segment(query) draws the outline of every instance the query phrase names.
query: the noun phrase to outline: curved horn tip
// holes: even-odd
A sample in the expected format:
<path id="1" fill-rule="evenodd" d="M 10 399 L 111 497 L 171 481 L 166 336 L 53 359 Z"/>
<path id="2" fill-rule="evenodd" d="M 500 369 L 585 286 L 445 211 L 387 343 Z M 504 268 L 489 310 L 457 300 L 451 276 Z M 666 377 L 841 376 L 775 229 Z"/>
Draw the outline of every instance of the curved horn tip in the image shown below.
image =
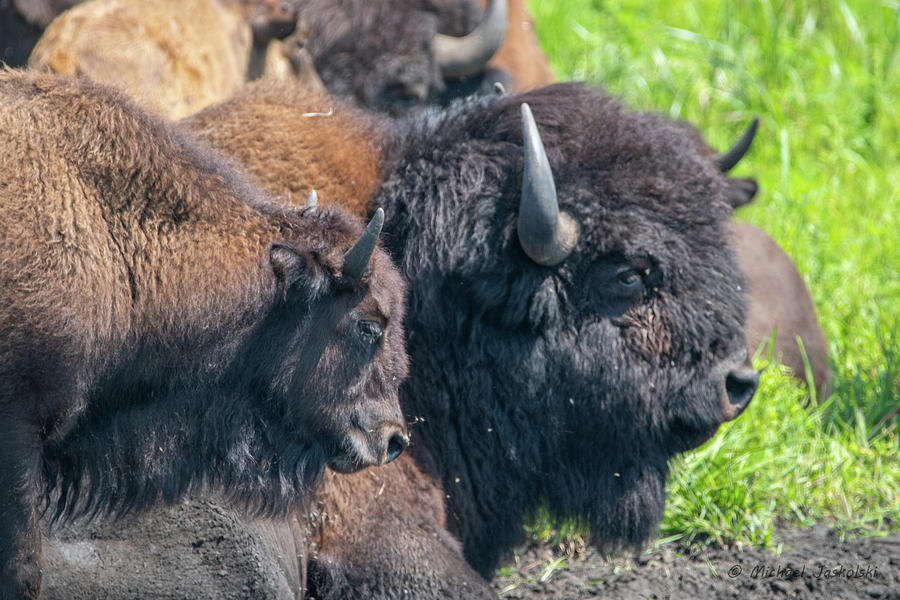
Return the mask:
<path id="1" fill-rule="evenodd" d="M 558 199 L 553 175 L 540 134 L 529 105 L 523 102 L 520 108 L 522 121 L 524 148 L 524 164 L 522 188 L 517 225 L 517 231 L 523 251 L 536 263 L 543 266 L 554 266 L 566 259 L 573 250 L 578 240 L 578 225 L 572 217 L 559 210 Z"/>
<path id="2" fill-rule="evenodd" d="M 749 149 L 754 139 L 758 129 L 760 121 L 760 117 L 755 117 L 740 139 L 727 152 L 716 157 L 715 161 L 717 166 L 723 173 L 731 170 L 743 157 Z"/>
<path id="3" fill-rule="evenodd" d="M 310 208 L 314 208 L 318 206 L 318 200 L 317 193 L 314 189 L 310 190 L 310 191 L 304 207 Z"/>
<path id="4" fill-rule="evenodd" d="M 374 251 L 384 223 L 384 210 L 379 207 L 375 212 L 362 235 L 353 247 L 348 250 L 344 257 L 343 278 L 349 281 L 361 279 Z"/>
<path id="5" fill-rule="evenodd" d="M 508 15 L 507 0 L 491 0 L 484 19 L 471 33 L 461 37 L 438 34 L 434 36 L 434 49 L 435 59 L 444 78 L 461 78 L 481 72 L 489 61 L 502 45 L 506 35 Z"/>

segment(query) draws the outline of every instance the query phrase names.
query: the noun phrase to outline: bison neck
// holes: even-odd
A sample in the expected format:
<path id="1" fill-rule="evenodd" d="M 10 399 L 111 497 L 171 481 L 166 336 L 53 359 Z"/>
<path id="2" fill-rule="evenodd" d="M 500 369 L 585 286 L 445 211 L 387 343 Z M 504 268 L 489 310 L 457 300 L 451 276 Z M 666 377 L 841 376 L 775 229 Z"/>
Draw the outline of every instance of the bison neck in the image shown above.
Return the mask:
<path id="1" fill-rule="evenodd" d="M 324 460 L 318 445 L 298 439 L 295 433 L 281 429 L 277 421 L 267 420 L 265 428 L 261 427 L 259 415 L 247 409 L 247 396 L 254 390 L 227 389 L 168 391 L 167 395 L 148 402 L 133 402 L 112 414 L 90 410 L 63 440 L 48 445 L 44 458 L 44 474 L 48 484 L 48 501 L 53 495 L 53 518 L 124 514 L 162 503 L 178 502 L 188 491 L 199 491 L 208 487 L 224 491 L 228 499 L 258 514 L 281 513 L 294 507 L 316 485 Z M 268 435 L 258 435 L 264 429 Z"/>

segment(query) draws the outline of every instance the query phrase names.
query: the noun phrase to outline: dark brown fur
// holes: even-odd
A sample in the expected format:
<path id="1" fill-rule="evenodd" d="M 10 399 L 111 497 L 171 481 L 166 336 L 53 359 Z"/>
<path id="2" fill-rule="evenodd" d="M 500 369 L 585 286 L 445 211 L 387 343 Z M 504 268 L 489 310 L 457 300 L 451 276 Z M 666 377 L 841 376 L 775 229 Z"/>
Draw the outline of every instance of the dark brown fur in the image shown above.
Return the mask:
<path id="1" fill-rule="evenodd" d="M 39 590 L 37 519 L 40 496 L 49 485 L 61 494 L 57 511 L 123 511 L 177 498 L 194 483 L 228 482 L 230 492 L 247 504 L 281 510 L 314 481 L 326 461 L 346 453 L 344 437 L 354 418 L 400 420 L 396 389 L 407 370 L 401 329 L 403 281 L 383 252 L 377 250 L 364 280 L 340 283 L 344 252 L 358 238 L 361 228 L 336 211 L 291 209 L 268 202 L 223 160 L 183 138 L 106 87 L 52 76 L 0 71 L 0 152 L 9 159 L 0 168 L 0 431 L 0 598 L 37 597 Z M 375 347 L 361 341 L 357 326 L 363 318 L 381 323 L 385 336 Z M 267 434 L 259 443 L 241 419 L 246 408 Z M 245 461 L 232 443 L 259 454 L 260 464 Z M 265 448 L 281 448 L 281 463 L 266 458 Z M 144 412 L 160 420 L 142 421 Z"/>

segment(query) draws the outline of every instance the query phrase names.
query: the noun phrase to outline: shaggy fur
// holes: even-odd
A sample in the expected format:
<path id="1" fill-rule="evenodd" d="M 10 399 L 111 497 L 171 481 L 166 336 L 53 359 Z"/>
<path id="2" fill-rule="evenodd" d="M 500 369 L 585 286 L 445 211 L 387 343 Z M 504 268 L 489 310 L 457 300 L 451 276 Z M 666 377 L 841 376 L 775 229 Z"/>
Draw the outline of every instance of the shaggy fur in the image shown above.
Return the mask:
<path id="1" fill-rule="evenodd" d="M 58 493 L 54 514 L 117 513 L 177 499 L 193 485 L 224 485 L 235 499 L 262 512 L 285 511 L 308 492 L 327 462 L 349 457 L 348 434 L 362 424 L 403 429 L 396 391 L 407 370 L 402 328 L 403 281 L 383 252 L 376 250 L 364 279 L 347 281 L 341 275 L 344 252 L 359 238 L 361 227 L 336 210 L 293 209 L 269 202 L 219 158 L 144 114 L 111 89 L 53 76 L 4 71 L 0 72 L 0 154 L 8 158 L 0 167 L 0 428 L 0 598 L 37 597 L 40 585 L 37 521 L 41 496 Z M 375 341 L 361 322 L 380 324 L 384 335 Z"/>
<path id="2" fill-rule="evenodd" d="M 652 534 L 662 513 L 668 459 L 705 441 L 723 421 L 721 402 L 725 374 L 745 352 L 743 279 L 728 241 L 733 199 L 745 185 L 718 172 L 705 146 L 692 144 L 684 126 L 654 114 L 630 113 L 614 97 L 567 83 L 519 95 L 474 99 L 397 123 L 384 122 L 373 143 L 379 150 L 379 182 L 372 192 L 369 209 L 383 205 L 393 216 L 385 242 L 410 283 L 408 348 L 416 369 L 401 391 L 404 411 L 415 424 L 411 454 L 429 482 L 409 481 L 409 489 L 443 490 L 447 528 L 462 542 L 465 559 L 481 576 L 489 577 L 501 557 L 522 539 L 521 518 L 544 502 L 555 517 L 585 520 L 601 548 L 638 544 Z M 452 564 L 453 546 L 428 533 L 444 529 L 403 485 L 392 486 L 395 510 L 374 507 L 369 496 L 326 482 L 319 497 L 325 512 L 353 513 L 352 526 L 321 525 L 316 556 L 309 565 L 317 597 L 398 597 L 403 589 L 420 598 L 474 595 L 441 587 L 441 580 L 466 580 L 483 596 L 491 593 L 476 573 Z M 539 267 L 524 255 L 515 232 L 522 173 L 522 145 L 519 106 L 531 104 L 554 171 L 561 207 L 579 223 L 581 234 L 575 252 L 556 268 Z M 228 105 L 233 115 L 256 115 L 255 143 L 279 146 L 294 165 L 303 163 L 297 119 L 269 122 L 250 94 Z M 272 191 L 283 195 L 295 178 L 279 181 L 266 162 L 243 156 L 248 173 Z M 622 269 L 641 272 L 639 292 L 627 292 L 616 282 Z M 297 114 L 314 109 L 317 100 L 293 100 Z M 346 134 L 368 137 L 372 120 Z M 240 145 L 219 140 L 225 153 L 239 154 Z M 338 540 L 352 528 L 358 541 L 351 546 Z M 389 567 L 379 555 L 407 555 Z M 320 185 L 315 173 L 304 173 L 308 187 Z M 352 174 L 360 165 L 349 159 L 341 168 Z M 381 473 L 401 477 L 398 464 Z M 365 487 L 358 475 L 343 481 Z M 322 195 L 321 202 L 343 201 Z"/>
<path id="3" fill-rule="evenodd" d="M 245 173 L 254 181 L 289 203 L 298 204 L 305 202 L 310 189 L 315 189 L 323 203 L 339 202 L 356 214 L 365 215 L 368 211 L 368 200 L 378 183 L 379 143 L 380 130 L 378 120 L 324 93 L 295 93 L 295 87 L 271 81 L 260 81 L 250 85 L 226 102 L 209 108 L 182 121 L 193 136 L 219 149 L 226 149 L 229 156 L 246 167 Z M 270 126 L 276 123 L 284 128 L 284 136 L 274 143 L 268 134 Z"/>
<path id="4" fill-rule="evenodd" d="M 795 378 L 805 385 L 808 384 L 802 354 L 796 340 L 798 336 L 802 339 L 819 397 L 825 398 L 829 394 L 832 375 L 827 341 L 819 325 L 809 289 L 789 256 L 765 231 L 752 225 L 734 222 L 731 226 L 731 233 L 739 265 L 747 281 L 748 312 L 745 329 L 749 353 L 753 354 L 761 347 L 768 348 L 773 332 L 777 329 L 772 350 L 773 356 L 790 369 Z M 758 189 L 754 179 L 732 178 L 727 201 L 736 209 L 752 202 Z M 693 128 L 685 127 L 685 131 L 702 154 L 713 157 L 717 154 Z"/>
<path id="5" fill-rule="evenodd" d="M 662 512 L 667 459 L 708 439 L 722 421 L 719 406 L 724 364 L 745 347 L 743 281 L 727 239 L 727 181 L 707 159 L 684 148 L 682 130 L 656 114 L 628 113 L 617 100 L 573 85 L 560 85 L 517 96 L 484 99 L 418 118 L 397 138 L 399 163 L 418 167 L 393 170 L 372 202 L 396 213 L 388 244 L 411 285 L 409 350 L 418 368 L 403 390 L 404 411 L 422 419 L 417 450 L 428 449 L 448 495 L 449 528 L 462 539 L 468 561 L 486 576 L 519 535 L 521 518 L 543 500 L 554 516 L 586 518 L 601 547 L 639 543 L 652 534 Z M 514 234 L 521 177 L 521 125 L 517 109 L 524 100 L 531 104 L 554 170 L 561 205 L 582 227 L 577 249 L 554 269 L 540 268 L 525 257 Z M 617 288 L 615 274 L 622 267 L 646 271 L 640 295 L 631 296 Z"/>

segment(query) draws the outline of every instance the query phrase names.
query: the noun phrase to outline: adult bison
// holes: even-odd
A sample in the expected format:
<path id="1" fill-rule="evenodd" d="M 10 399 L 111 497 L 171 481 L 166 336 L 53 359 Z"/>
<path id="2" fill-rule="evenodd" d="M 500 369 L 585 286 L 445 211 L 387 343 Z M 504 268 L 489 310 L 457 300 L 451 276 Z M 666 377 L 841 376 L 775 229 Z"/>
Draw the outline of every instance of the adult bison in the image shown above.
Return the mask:
<path id="1" fill-rule="evenodd" d="M 397 388 L 407 369 L 402 330 L 403 280 L 375 242 L 383 217 L 380 210 L 364 233 L 338 210 L 291 208 L 270 202 L 221 159 L 137 109 L 116 92 L 89 82 L 4 70 L 0 76 L 0 250 L 0 546 L 0 598 L 38 597 L 40 587 L 38 517 L 42 497 L 53 498 L 53 515 L 119 514 L 179 498 L 197 486 L 222 487 L 230 498 L 259 512 L 283 512 L 304 498 L 326 465 L 344 472 L 392 460 L 406 445 L 405 427 L 397 401 Z"/>
<path id="2" fill-rule="evenodd" d="M 503 42 L 507 24 L 507 0 L 491 0 L 485 11 L 480 0 L 381 0 L 377 3 L 366 0 L 288 0 L 310 28 L 308 48 L 317 71 L 327 89 L 333 94 L 366 107 L 397 114 L 430 103 L 465 94 L 478 87 L 466 84 L 456 88 L 458 80 L 480 73 Z M 448 86 L 458 91 L 447 95 Z"/>
<path id="3" fill-rule="evenodd" d="M 313 579 L 316 597 L 392 595 L 405 588 L 415 597 L 471 596 L 487 587 L 475 573 L 464 569 L 448 531 L 461 541 L 466 561 L 484 577 L 522 536 L 522 516 L 544 503 L 554 517 L 584 519 L 601 547 L 640 543 L 653 533 L 662 511 L 668 458 L 704 442 L 723 422 L 739 415 L 756 391 L 758 375 L 746 364 L 743 279 L 728 238 L 732 207 L 756 191 L 746 180 L 729 179 L 722 170 L 737 154 L 714 157 L 681 126 L 658 115 L 628 112 L 615 98 L 577 84 L 560 84 L 518 95 L 476 98 L 393 123 L 363 115 L 329 98 L 301 99 L 282 88 L 260 85 L 185 122 L 194 132 L 243 163 L 254 180 L 286 198 L 298 196 L 297 190 L 326 185 L 333 170 L 343 170 L 356 186 L 370 187 L 368 204 L 351 208 L 367 212 L 382 206 L 393 214 L 387 242 L 410 287 L 408 348 L 415 368 L 400 393 L 405 413 L 416 422 L 412 455 L 421 476 L 411 478 L 398 467 L 377 473 L 387 486 L 373 497 L 355 491 L 379 486 L 363 476 L 326 486 Z M 445 495 L 446 511 L 416 502 L 416 491 L 430 484 Z M 325 170 L 304 162 L 323 142 L 335 149 Z M 343 544 L 339 537 L 350 530 L 353 544 Z M 308 164 L 292 174 L 286 166 Z"/>

